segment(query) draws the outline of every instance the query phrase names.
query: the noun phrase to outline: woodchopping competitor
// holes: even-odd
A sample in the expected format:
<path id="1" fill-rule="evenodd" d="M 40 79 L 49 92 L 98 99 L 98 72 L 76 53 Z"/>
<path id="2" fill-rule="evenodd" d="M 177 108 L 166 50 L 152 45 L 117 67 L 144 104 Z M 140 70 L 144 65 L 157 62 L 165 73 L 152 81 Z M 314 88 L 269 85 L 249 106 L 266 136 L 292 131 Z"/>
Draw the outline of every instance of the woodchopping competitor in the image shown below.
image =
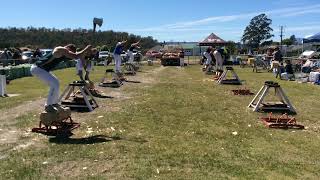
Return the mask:
<path id="1" fill-rule="evenodd" d="M 140 49 L 139 45 L 140 41 L 137 42 L 132 44 L 131 45 L 129 49 L 128 48 L 129 63 L 133 64 L 134 60 L 134 54 L 133 53 L 134 49 Z"/>
<path id="2" fill-rule="evenodd" d="M 120 70 L 121 66 L 121 54 L 123 50 L 124 46 L 124 44 L 128 41 L 121 41 L 123 42 L 118 42 L 116 46 L 113 54 L 115 62 L 115 73 L 119 75 L 120 74 L 121 74 Z"/>
<path id="3" fill-rule="evenodd" d="M 61 46 L 54 48 L 53 52 L 42 58 L 36 62 L 32 65 L 30 70 L 32 75 L 37 77 L 44 82 L 49 85 L 50 89 L 45 106 L 45 111 L 48 112 L 57 112 L 62 109 L 58 104 L 59 94 L 59 80 L 56 78 L 57 77 L 50 72 L 60 63 L 67 60 L 77 59 L 80 57 L 89 50 L 91 49 L 91 45 L 88 45 L 84 50 L 77 53 L 75 53 L 76 49 L 75 45 L 71 44 L 68 45 L 63 47 Z"/>

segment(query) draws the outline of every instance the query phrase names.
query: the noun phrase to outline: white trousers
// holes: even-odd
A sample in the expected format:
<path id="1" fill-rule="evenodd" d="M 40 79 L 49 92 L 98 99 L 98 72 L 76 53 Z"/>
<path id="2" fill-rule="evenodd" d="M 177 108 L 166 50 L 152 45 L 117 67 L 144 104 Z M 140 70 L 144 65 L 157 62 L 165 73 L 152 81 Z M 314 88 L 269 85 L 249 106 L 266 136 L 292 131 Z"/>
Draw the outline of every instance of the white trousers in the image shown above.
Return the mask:
<path id="1" fill-rule="evenodd" d="M 76 62 L 77 62 L 76 66 L 77 72 L 82 71 L 83 71 L 83 67 L 84 69 L 83 64 L 83 63 L 81 59 L 77 59 Z M 85 70 L 85 71 L 90 72 L 92 71 L 92 64 L 91 63 L 93 62 L 89 61 Z"/>
<path id="2" fill-rule="evenodd" d="M 37 77 L 48 85 L 49 85 L 50 89 L 46 104 L 47 106 L 49 105 L 58 104 L 59 96 L 59 80 L 51 73 L 36 66 L 37 65 L 32 65 L 30 70 L 32 75 Z"/>
<path id="3" fill-rule="evenodd" d="M 207 60 L 205 64 L 208 65 L 210 65 L 212 62 L 212 58 L 210 54 L 211 53 L 206 52 L 205 51 L 203 55 L 205 56 Z"/>
<path id="4" fill-rule="evenodd" d="M 294 77 L 294 75 L 293 74 L 289 74 L 285 72 L 286 73 L 282 73 L 281 75 L 281 79 L 286 80 L 288 80 Z"/>
<path id="5" fill-rule="evenodd" d="M 215 51 L 214 54 L 214 56 L 216 60 L 216 70 L 223 70 L 223 59 L 221 55 L 218 51 Z"/>
<path id="6" fill-rule="evenodd" d="M 115 54 L 114 53 L 115 67 L 115 72 L 120 72 L 121 66 L 121 55 Z"/>
<path id="7" fill-rule="evenodd" d="M 180 58 L 180 66 L 184 66 L 184 58 Z"/>
<path id="8" fill-rule="evenodd" d="M 128 62 L 132 64 L 134 61 L 134 55 L 132 51 L 128 51 L 127 53 L 129 57 L 129 61 Z"/>

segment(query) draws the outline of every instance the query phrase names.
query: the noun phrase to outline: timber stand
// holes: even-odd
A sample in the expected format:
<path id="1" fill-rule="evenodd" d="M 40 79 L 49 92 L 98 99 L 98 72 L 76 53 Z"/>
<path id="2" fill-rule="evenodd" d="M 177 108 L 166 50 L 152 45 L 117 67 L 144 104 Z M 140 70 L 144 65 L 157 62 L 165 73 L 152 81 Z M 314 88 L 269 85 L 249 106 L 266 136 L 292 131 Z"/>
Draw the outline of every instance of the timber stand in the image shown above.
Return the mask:
<path id="1" fill-rule="evenodd" d="M 79 123 L 75 123 L 71 118 L 72 117 L 68 117 L 68 118 L 63 120 L 60 122 L 55 122 L 50 125 L 44 125 L 40 120 L 39 127 L 35 128 L 32 129 L 32 132 L 43 134 L 49 136 L 68 136 L 72 135 L 72 131 L 75 129 L 80 127 L 80 125 Z"/>
<path id="2" fill-rule="evenodd" d="M 111 69 L 107 69 L 109 70 L 106 70 L 105 76 L 99 84 L 100 87 L 104 87 L 117 88 L 121 87 L 123 85 L 122 81 L 121 81 L 117 79 L 112 77 L 116 76 L 114 72 L 115 71 Z M 112 79 L 113 80 L 108 80 L 108 79 Z M 109 76 L 110 74 L 110 78 Z"/>
<path id="3" fill-rule="evenodd" d="M 296 114 L 296 110 L 295 109 L 290 102 L 288 98 L 285 94 L 283 90 L 278 83 L 273 82 L 271 81 L 267 81 L 254 98 L 249 105 L 248 108 L 253 108 L 253 111 L 256 112 L 260 111 L 267 112 L 285 112 L 289 113 Z M 264 102 L 265 97 L 267 96 L 270 90 L 271 89 L 275 89 L 275 96 L 281 101 L 279 102 Z"/>
<path id="4" fill-rule="evenodd" d="M 264 124 L 268 127 L 271 128 L 288 129 L 304 129 L 304 126 L 299 124 L 297 124 L 297 122 L 295 118 L 287 115 L 287 114 L 282 115 L 278 117 L 272 116 L 272 113 L 270 113 L 268 117 L 262 117 L 261 119 Z"/>
<path id="5" fill-rule="evenodd" d="M 245 89 L 238 89 L 232 90 L 233 94 L 236 95 L 247 96 L 254 95 L 254 93 L 252 93 L 249 89 L 243 88 Z"/>
<path id="6" fill-rule="evenodd" d="M 234 67 L 226 67 L 226 72 L 225 70 L 219 78 L 217 82 L 219 84 L 235 85 L 241 85 L 241 82 L 238 76 L 235 72 L 233 68 Z M 233 77 L 232 79 L 227 79 L 228 72 L 231 72 Z"/>
<path id="7" fill-rule="evenodd" d="M 69 84 L 61 96 L 60 99 L 61 104 L 72 109 L 81 110 L 86 110 L 90 112 L 94 109 L 98 107 L 98 105 L 96 101 L 92 95 L 87 87 L 87 84 L 84 82 L 79 82 L 75 81 L 74 83 Z"/>
<path id="8" fill-rule="evenodd" d="M 134 64 L 130 63 L 128 63 L 128 62 L 124 64 L 124 74 L 127 75 L 132 75 L 132 76 L 136 75 L 136 69 Z"/>

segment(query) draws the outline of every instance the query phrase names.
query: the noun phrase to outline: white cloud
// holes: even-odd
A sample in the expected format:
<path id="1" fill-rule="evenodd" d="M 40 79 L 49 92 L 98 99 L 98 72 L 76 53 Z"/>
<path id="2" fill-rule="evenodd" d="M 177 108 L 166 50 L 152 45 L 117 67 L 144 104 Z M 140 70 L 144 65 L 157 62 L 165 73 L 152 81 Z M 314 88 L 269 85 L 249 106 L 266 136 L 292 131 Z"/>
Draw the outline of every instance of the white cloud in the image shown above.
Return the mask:
<path id="1" fill-rule="evenodd" d="M 285 30 L 288 32 L 304 31 L 320 31 L 320 25 L 311 25 L 309 26 L 303 26 L 293 27 L 289 27 Z"/>
<path id="2" fill-rule="evenodd" d="M 274 10 L 248 13 L 233 15 L 208 17 L 203 19 L 191 21 L 181 22 L 154 27 L 149 28 L 135 29 L 130 30 L 128 31 L 141 32 L 164 32 L 169 30 L 172 31 L 178 31 L 176 32 L 183 31 L 203 31 L 208 29 L 209 30 L 213 30 L 216 28 L 210 28 L 212 29 L 200 27 L 198 26 L 210 25 L 211 23 L 215 23 L 215 24 L 235 21 L 243 19 L 249 19 L 253 17 L 262 13 L 264 13 L 271 16 L 282 17 L 287 17 L 298 16 L 306 14 L 309 14 L 320 13 L 320 4 L 316 4 L 314 5 L 303 6 L 297 7 L 293 7 Z"/>
<path id="3" fill-rule="evenodd" d="M 219 32 L 219 36 L 223 38 L 230 39 L 235 41 L 239 40 L 245 28 L 245 24 L 242 25 L 244 26 L 230 27 L 230 23 L 229 23 L 227 27 L 225 26 L 227 22 L 234 22 L 241 20 L 249 20 L 253 17 L 262 13 L 266 14 L 272 18 L 284 18 L 300 16 L 308 14 L 316 14 L 320 13 L 320 4 L 313 4 L 315 5 L 300 6 L 271 10 L 268 11 L 252 12 L 241 14 L 230 15 L 220 16 L 214 16 L 196 20 L 163 25 L 154 27 L 135 29 L 127 29 L 127 31 L 132 32 L 152 35 L 158 39 L 163 40 L 172 38 L 175 40 L 190 40 L 201 39 L 203 34 L 207 34 L 213 32 Z M 304 22 L 304 24 L 300 24 L 299 26 L 286 28 L 286 32 L 298 35 L 304 35 L 304 34 L 320 30 L 320 26 L 318 22 L 310 23 Z M 278 27 L 274 27 L 275 33 L 275 38 L 278 38 L 277 31 Z"/>

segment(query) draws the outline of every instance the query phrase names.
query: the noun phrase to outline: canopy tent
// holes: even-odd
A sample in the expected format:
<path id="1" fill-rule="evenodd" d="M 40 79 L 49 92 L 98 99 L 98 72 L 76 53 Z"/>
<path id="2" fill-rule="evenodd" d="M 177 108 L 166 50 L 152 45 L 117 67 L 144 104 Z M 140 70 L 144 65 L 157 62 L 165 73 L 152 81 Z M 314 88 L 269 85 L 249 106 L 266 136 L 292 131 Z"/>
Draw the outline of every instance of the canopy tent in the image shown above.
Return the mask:
<path id="1" fill-rule="evenodd" d="M 213 33 L 211 33 L 208 37 L 203 40 L 204 41 L 199 42 L 199 46 L 222 46 L 227 44 L 227 42 L 219 37 Z"/>
<path id="2" fill-rule="evenodd" d="M 303 43 L 320 43 L 320 31 L 319 33 L 309 36 L 307 36 L 307 37 L 303 39 Z"/>
<path id="3" fill-rule="evenodd" d="M 200 51 L 200 54 L 202 54 L 202 50 L 201 47 L 204 46 L 209 46 L 213 47 L 220 46 L 224 46 L 228 44 L 226 41 L 216 35 L 217 34 L 211 33 L 210 35 L 198 44 L 200 48 L 199 47 Z"/>

